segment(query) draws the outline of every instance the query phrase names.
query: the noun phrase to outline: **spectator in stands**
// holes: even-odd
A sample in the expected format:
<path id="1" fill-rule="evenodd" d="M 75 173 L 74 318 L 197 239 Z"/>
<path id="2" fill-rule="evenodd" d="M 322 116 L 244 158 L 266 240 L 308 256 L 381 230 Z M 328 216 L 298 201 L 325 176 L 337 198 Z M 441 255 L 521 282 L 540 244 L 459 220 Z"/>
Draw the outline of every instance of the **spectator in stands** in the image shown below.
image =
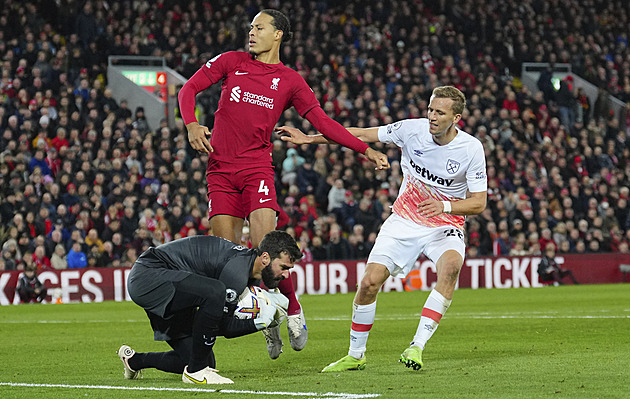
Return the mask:
<path id="1" fill-rule="evenodd" d="M 74 241 L 71 248 L 66 257 L 68 265 L 68 268 L 72 269 L 77 268 L 83 268 L 87 267 L 87 257 L 85 253 L 82 249 L 82 244 L 78 241 Z"/>
<path id="2" fill-rule="evenodd" d="M 45 246 L 41 245 L 36 247 L 33 253 L 32 258 L 33 264 L 36 266 L 37 270 L 47 270 L 51 268 L 51 263 L 50 259 L 46 255 Z"/>
<path id="3" fill-rule="evenodd" d="M 326 259 L 331 260 L 340 260 L 351 259 L 353 250 L 350 244 L 347 239 L 342 236 L 341 228 L 337 223 L 330 225 L 330 236 L 328 241 L 325 245 L 326 253 Z"/>
<path id="4" fill-rule="evenodd" d="M 61 244 L 57 244 L 53 253 L 50 260 L 52 268 L 58 270 L 63 270 L 68 268 L 68 264 L 66 258 L 66 252 L 64 246 Z"/>
<path id="5" fill-rule="evenodd" d="M 286 185 L 292 185 L 296 183 L 297 177 L 297 172 L 300 167 L 305 163 L 305 159 L 299 155 L 295 148 L 289 148 L 287 151 L 287 156 L 282 164 L 282 182 Z"/>
<path id="6" fill-rule="evenodd" d="M 339 209 L 343 206 L 346 196 L 346 191 L 347 191 L 344 187 L 344 183 L 342 179 L 336 179 L 329 192 L 328 193 L 328 204 L 327 209 L 328 213 L 335 212 L 335 210 Z"/>
<path id="7" fill-rule="evenodd" d="M 315 235 L 311 241 L 310 252 L 312 256 L 312 261 L 322 261 L 328 259 L 327 254 L 327 250 L 325 246 L 324 248 L 322 237 Z"/>

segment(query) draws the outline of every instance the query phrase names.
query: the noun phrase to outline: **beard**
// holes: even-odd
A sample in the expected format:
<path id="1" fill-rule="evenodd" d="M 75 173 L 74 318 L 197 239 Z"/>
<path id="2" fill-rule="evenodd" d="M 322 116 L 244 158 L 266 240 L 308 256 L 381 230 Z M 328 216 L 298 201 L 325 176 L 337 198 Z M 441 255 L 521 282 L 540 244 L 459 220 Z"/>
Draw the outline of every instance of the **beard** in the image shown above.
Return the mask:
<path id="1" fill-rule="evenodd" d="M 262 280 L 264 284 L 267 288 L 272 289 L 277 288 L 280 281 L 284 279 L 285 278 L 281 276 L 278 278 L 275 277 L 273 271 L 271 267 L 271 264 L 262 269 Z"/>

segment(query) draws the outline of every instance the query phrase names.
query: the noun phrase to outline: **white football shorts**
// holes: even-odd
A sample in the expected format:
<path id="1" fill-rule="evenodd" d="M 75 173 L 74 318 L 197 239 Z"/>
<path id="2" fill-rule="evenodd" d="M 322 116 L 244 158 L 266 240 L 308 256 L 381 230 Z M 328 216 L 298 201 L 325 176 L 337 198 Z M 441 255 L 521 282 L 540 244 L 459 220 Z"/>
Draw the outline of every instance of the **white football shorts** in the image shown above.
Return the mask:
<path id="1" fill-rule="evenodd" d="M 425 254 L 432 262 L 437 263 L 438 259 L 448 250 L 456 250 L 464 260 L 465 252 L 464 232 L 460 229 L 452 226 L 428 227 L 422 226 L 412 221 L 403 218 L 396 214 L 391 214 L 383 224 L 376 239 L 375 244 L 368 258 L 368 263 L 378 263 L 387 267 L 392 276 L 405 277 L 410 272 L 421 253 Z"/>

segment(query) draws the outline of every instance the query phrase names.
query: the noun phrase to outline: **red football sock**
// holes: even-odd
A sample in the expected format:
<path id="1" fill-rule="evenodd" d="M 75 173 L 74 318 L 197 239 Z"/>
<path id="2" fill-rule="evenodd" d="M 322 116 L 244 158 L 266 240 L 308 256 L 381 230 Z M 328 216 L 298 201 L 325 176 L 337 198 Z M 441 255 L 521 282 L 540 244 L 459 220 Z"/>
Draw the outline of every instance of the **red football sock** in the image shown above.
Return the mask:
<path id="1" fill-rule="evenodd" d="M 278 287 L 281 293 L 286 296 L 289 300 L 288 311 L 288 315 L 296 315 L 300 313 L 301 307 L 299 303 L 295 294 L 295 290 L 291 278 L 280 281 Z"/>

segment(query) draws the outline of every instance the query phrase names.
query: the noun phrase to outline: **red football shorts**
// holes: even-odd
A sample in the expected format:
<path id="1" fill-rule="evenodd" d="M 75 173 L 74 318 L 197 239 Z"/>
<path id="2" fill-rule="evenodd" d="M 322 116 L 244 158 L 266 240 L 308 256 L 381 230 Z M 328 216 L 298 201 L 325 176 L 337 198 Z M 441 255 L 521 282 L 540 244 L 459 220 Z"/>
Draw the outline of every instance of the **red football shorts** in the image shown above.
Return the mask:
<path id="1" fill-rule="evenodd" d="M 244 169 L 235 165 L 215 164 L 208 167 L 207 177 L 209 204 L 208 210 L 209 218 L 221 214 L 229 215 L 245 219 L 252 211 L 262 208 L 270 208 L 278 212 L 279 208 L 277 201 L 274 180 L 274 166 L 257 166 Z"/>

